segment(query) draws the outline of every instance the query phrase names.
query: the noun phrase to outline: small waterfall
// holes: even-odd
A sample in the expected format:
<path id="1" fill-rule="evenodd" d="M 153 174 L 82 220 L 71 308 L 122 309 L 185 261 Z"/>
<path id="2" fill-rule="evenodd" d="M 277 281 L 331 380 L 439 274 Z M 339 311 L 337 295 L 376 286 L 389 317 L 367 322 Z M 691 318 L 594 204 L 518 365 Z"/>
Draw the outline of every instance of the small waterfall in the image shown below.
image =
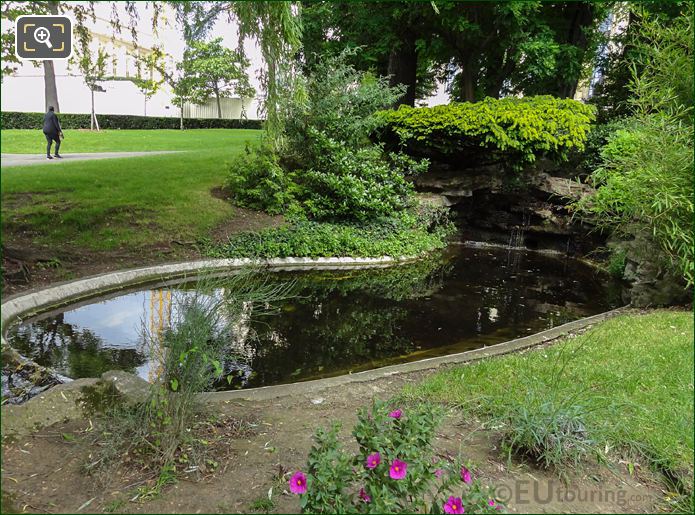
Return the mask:
<path id="1" fill-rule="evenodd" d="M 522 224 L 512 227 L 508 244 L 508 249 L 511 250 L 511 249 L 524 248 L 525 234 L 529 226 L 530 226 L 531 216 L 529 212 L 525 210 L 522 216 Z"/>
<path id="2" fill-rule="evenodd" d="M 507 264 L 513 268 L 511 269 L 517 269 L 519 262 L 519 254 L 511 251 L 525 248 L 525 235 L 531 221 L 531 214 L 525 209 L 522 215 L 522 224 L 512 227 L 508 244 Z"/>

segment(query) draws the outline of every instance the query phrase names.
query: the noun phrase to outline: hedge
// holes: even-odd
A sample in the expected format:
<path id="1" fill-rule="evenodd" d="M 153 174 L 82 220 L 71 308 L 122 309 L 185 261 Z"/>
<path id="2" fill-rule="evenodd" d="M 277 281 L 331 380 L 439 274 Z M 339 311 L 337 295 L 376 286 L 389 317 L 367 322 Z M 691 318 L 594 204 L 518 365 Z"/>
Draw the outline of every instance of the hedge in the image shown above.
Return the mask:
<path id="1" fill-rule="evenodd" d="M 570 99 L 561 99 L 549 96 L 519 98 L 513 97 L 498 99 L 488 98 L 476 103 L 455 103 L 431 107 L 415 108 L 403 105 L 398 109 L 377 113 L 384 123 L 377 136 L 388 144 L 396 146 L 401 145 L 411 154 L 449 161 L 456 161 L 464 166 L 495 162 L 505 162 L 512 169 L 520 169 L 542 156 L 562 161 L 566 160 L 571 151 L 582 151 L 595 116 L 595 110 L 592 106 Z"/>
<path id="2" fill-rule="evenodd" d="M 179 129 L 181 120 L 177 117 L 150 117 L 131 115 L 97 114 L 100 129 Z M 204 118 L 186 118 L 183 125 L 187 129 L 207 129 L 214 128 L 235 129 L 239 128 L 246 129 L 261 129 L 263 120 L 248 120 Z M 1 112 L 0 117 L 0 129 L 40 129 L 43 125 L 44 113 L 6 112 Z M 90 129 L 90 114 L 79 114 L 59 113 L 59 117 L 62 127 L 66 129 Z"/>

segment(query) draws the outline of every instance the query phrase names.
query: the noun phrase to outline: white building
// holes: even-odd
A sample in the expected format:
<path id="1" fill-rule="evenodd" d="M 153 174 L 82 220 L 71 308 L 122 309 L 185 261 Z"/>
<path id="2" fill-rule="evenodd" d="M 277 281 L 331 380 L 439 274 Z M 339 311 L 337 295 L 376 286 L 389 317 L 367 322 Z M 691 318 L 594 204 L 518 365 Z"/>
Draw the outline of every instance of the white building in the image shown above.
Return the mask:
<path id="1" fill-rule="evenodd" d="M 146 11 L 142 14 L 138 29 L 137 46 L 133 42 L 129 32 L 125 27 L 121 34 L 114 34 L 106 14 L 101 12 L 105 8 L 96 4 L 97 18 L 90 31 L 92 35 L 92 52 L 100 47 L 108 53 L 107 75 L 117 79 L 105 81 L 100 84 L 104 91 L 95 92 L 95 109 L 97 114 L 113 114 L 180 117 L 179 108 L 172 104 L 172 91 L 165 83 L 148 101 L 133 82 L 127 79 L 138 77 L 136 54 L 147 54 L 155 46 L 163 48 L 166 52 L 167 65 L 171 68 L 182 58 L 184 47 L 182 39 L 173 26 L 167 22 L 166 12 L 162 17 L 157 34 L 153 34 Z M 43 67 L 41 63 L 22 62 L 14 75 L 2 77 L 1 111 L 44 112 L 45 106 Z M 54 64 L 60 111 L 64 113 L 91 113 L 91 95 L 76 64 L 65 61 L 55 60 Z M 221 99 L 222 118 L 237 119 L 242 118 L 242 107 L 247 118 L 253 119 L 258 118 L 258 99 L 241 99 L 237 97 Z M 212 99 L 205 105 L 184 105 L 184 118 L 218 118 L 216 101 Z M 236 44 L 236 28 L 227 23 L 217 23 L 212 37 L 223 37 L 225 45 L 233 48 Z M 245 48 L 251 61 L 250 79 L 257 92 L 261 88 L 254 77 L 253 68 L 262 66 L 262 60 L 255 46 L 251 42 Z M 156 71 L 140 70 L 142 79 L 151 73 L 158 79 Z M 3 19 L 3 27 L 8 22 Z"/>

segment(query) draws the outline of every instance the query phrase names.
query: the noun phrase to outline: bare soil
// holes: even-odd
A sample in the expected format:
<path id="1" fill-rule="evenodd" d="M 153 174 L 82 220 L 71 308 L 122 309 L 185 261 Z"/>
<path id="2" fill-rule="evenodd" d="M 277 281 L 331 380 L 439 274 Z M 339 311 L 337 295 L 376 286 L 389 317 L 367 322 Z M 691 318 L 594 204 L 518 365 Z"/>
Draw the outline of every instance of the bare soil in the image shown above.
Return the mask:
<path id="1" fill-rule="evenodd" d="M 80 513 L 239 513 L 256 511 L 272 490 L 272 513 L 298 513 L 298 499 L 287 491 L 287 474 L 304 467 L 315 429 L 340 420 L 343 427 L 342 435 L 347 448 L 355 446 L 349 433 L 356 419 L 356 409 L 370 403 L 373 397 L 385 399 L 396 395 L 405 383 L 422 380 L 428 372 L 415 372 L 321 391 L 306 395 L 277 398 L 265 401 L 231 401 L 210 403 L 209 408 L 224 419 L 252 422 L 253 431 L 225 437 L 216 451 L 217 470 L 201 477 L 179 477 L 177 483 L 163 488 L 160 495 L 150 500 L 136 499 L 138 486 L 151 485 L 145 473 L 115 471 L 104 484 L 85 474 L 83 467 L 94 451 L 87 436 L 91 425 L 89 420 L 54 425 L 21 440 L 3 442 L 2 470 L 3 512 L 60 513 Z M 511 513 L 653 513 L 660 505 L 663 495 L 656 477 L 639 467 L 630 476 L 624 463 L 617 461 L 604 465 L 588 464 L 570 477 L 568 484 L 563 484 L 555 474 L 515 460 L 509 464 L 498 448 L 498 434 L 483 428 L 479 420 L 465 419 L 452 410 L 437 433 L 436 448 L 441 454 L 461 452 L 476 465 L 475 474 L 495 487 L 499 500 L 504 501 Z"/>

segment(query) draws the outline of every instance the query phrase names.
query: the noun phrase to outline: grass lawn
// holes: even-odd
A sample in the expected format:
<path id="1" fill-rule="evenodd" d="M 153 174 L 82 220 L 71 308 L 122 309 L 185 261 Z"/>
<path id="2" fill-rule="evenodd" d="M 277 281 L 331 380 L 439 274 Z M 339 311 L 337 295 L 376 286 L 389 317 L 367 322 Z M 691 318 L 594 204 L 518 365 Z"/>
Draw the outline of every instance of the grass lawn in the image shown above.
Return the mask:
<path id="1" fill-rule="evenodd" d="M 257 142 L 262 131 L 235 129 L 206 129 L 184 131 L 160 130 L 66 131 L 66 139 L 61 151 L 68 153 L 114 151 L 188 150 L 183 154 L 90 161 L 6 168 L 1 171 L 3 233 L 6 239 L 20 233 L 32 238 L 33 243 L 44 246 L 72 246 L 95 250 L 110 250 L 120 248 L 136 248 L 163 241 L 194 239 L 201 236 L 234 212 L 228 202 L 210 196 L 211 188 L 222 185 L 226 174 L 226 160 L 243 150 L 247 142 Z M 37 130 L 1 130 L 2 153 L 20 153 L 43 152 L 43 134 Z"/>
<path id="2" fill-rule="evenodd" d="M 255 140 L 262 131 L 245 129 L 198 129 L 185 131 L 175 130 L 103 130 L 99 132 L 86 130 L 65 130 L 65 139 L 61 144 L 61 152 L 68 153 L 169 150 L 220 150 L 243 147 L 244 140 Z M 0 130 L 0 141 L 3 153 L 31 153 L 42 154 L 45 150 L 46 140 L 41 130 L 18 130 Z"/>
<path id="3" fill-rule="evenodd" d="M 639 463 L 674 472 L 692 486 L 693 456 L 693 314 L 688 312 L 659 311 L 641 315 L 623 315 L 602 323 L 586 333 L 548 347 L 517 354 L 484 360 L 471 365 L 457 367 L 435 374 L 420 384 L 407 387 L 404 393 L 406 398 L 442 402 L 455 405 L 465 414 L 494 418 L 502 416 L 515 406 L 528 402 L 530 391 L 540 392 L 548 398 L 556 395 L 587 406 L 585 423 L 587 430 L 603 450 L 607 443 L 610 447 L 629 451 L 627 455 L 641 456 Z M 558 373 L 564 360 L 567 364 L 562 373 Z"/>

